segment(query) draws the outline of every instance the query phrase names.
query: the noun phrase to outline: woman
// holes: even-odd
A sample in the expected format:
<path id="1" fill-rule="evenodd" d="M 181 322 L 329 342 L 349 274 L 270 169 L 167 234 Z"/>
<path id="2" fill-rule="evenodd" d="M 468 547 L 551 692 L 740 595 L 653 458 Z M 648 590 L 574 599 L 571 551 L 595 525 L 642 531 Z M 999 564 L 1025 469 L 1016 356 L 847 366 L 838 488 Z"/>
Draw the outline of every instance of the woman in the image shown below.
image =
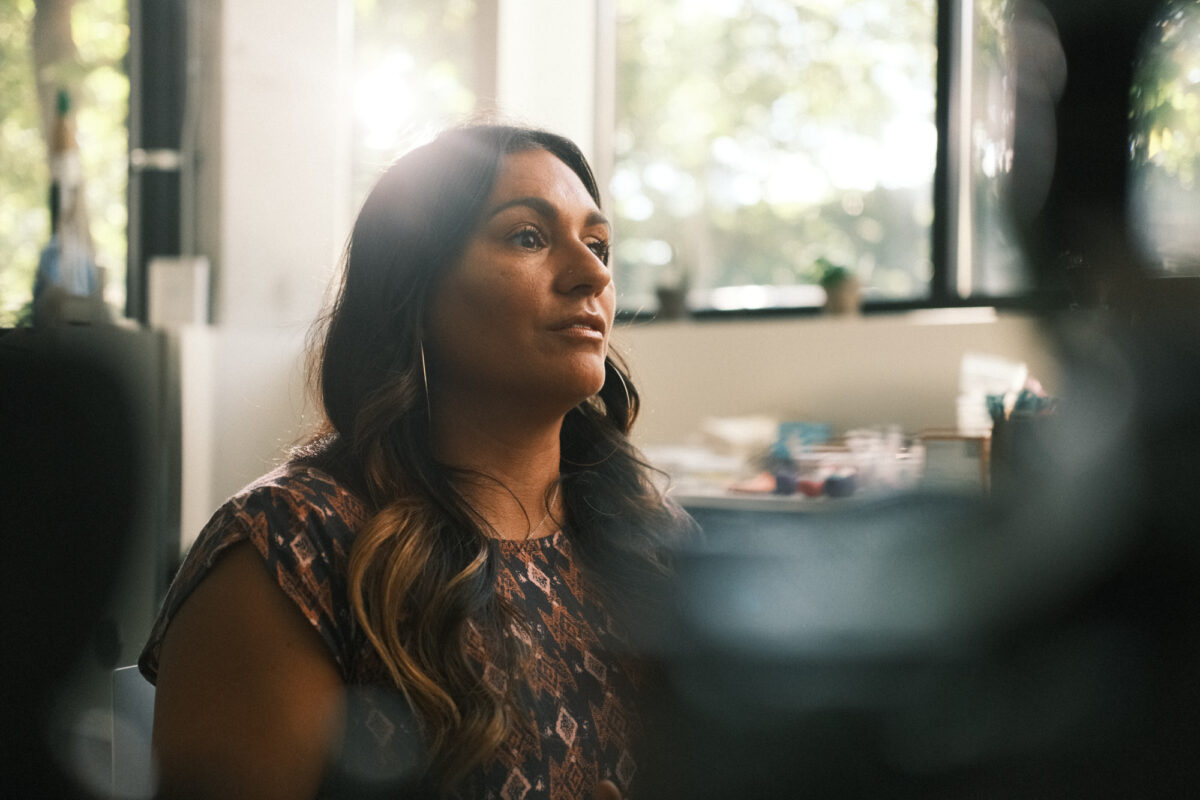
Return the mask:
<path id="1" fill-rule="evenodd" d="M 219 510 L 187 556 L 140 662 L 143 673 L 157 684 L 154 742 L 165 797 L 312 797 L 338 783 L 356 796 L 416 776 L 423 790 L 466 797 L 589 797 L 628 792 L 634 771 L 638 674 L 617 621 L 647 598 L 666 571 L 664 552 L 691 522 L 664 499 L 626 436 L 637 412 L 637 393 L 608 350 L 615 303 L 609 263 L 610 233 L 592 172 L 574 144 L 549 132 L 482 124 L 453 130 L 395 162 L 366 199 L 347 246 L 340 291 L 322 326 L 313 364 L 327 424 L 287 465 L 249 486 Z"/>

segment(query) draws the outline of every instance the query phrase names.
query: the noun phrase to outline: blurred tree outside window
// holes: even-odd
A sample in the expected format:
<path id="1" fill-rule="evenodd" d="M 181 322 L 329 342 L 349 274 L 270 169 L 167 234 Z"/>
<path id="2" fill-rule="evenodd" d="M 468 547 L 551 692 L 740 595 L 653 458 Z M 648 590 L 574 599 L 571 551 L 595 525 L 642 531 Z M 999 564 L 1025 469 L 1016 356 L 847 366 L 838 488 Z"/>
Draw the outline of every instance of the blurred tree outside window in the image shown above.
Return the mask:
<path id="1" fill-rule="evenodd" d="M 936 0 L 618 0 L 614 165 L 610 185 L 616 229 L 615 270 L 622 309 L 653 310 L 658 286 L 687 285 L 692 307 L 725 309 L 820 304 L 821 264 L 846 267 L 860 279 L 866 299 L 922 299 L 930 293 L 934 171 L 936 158 Z"/>
<path id="2" fill-rule="evenodd" d="M 476 0 L 446 0 L 436 3 L 415 3 L 410 0 L 355 0 L 353 182 L 352 198 L 357 207 L 383 170 L 404 152 L 432 138 L 438 130 L 461 121 L 476 110 L 479 87 L 475 86 L 481 49 L 477 24 L 479 15 Z"/>
<path id="3" fill-rule="evenodd" d="M 129 40 L 126 0 L 6 0 L 0 4 L 0 199 L 0 326 L 28 323 L 34 279 L 40 253 L 50 237 L 48 144 L 51 134 L 58 91 L 65 88 L 71 100 L 70 116 L 80 153 L 88 229 L 98 265 L 104 270 L 106 303 L 115 309 L 123 308 L 125 289 L 127 206 L 127 126 L 129 85 L 124 62 Z"/>
<path id="4" fill-rule="evenodd" d="M 1144 38 L 1131 92 L 1131 116 L 1133 137 L 1130 168 L 1131 227 L 1142 256 L 1168 274 L 1200 275 L 1200 166 L 1200 3 L 1195 0 L 1173 0 L 1166 2 Z"/>

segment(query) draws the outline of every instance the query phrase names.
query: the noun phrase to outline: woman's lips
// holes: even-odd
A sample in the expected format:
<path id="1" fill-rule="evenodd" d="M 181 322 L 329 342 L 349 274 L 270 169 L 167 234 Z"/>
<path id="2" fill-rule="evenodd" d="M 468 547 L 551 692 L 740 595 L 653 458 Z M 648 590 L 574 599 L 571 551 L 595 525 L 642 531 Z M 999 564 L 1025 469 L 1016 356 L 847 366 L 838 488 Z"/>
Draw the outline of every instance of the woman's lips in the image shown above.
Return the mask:
<path id="1" fill-rule="evenodd" d="M 555 332 L 569 337 L 601 341 L 604 339 L 604 332 L 589 324 L 583 323 L 571 323 L 567 325 L 555 328 Z"/>
<path id="2" fill-rule="evenodd" d="M 607 322 L 601 315 L 589 313 L 581 313 L 562 320 L 551 327 L 553 331 L 569 336 L 592 340 L 604 340 L 607 328 Z"/>

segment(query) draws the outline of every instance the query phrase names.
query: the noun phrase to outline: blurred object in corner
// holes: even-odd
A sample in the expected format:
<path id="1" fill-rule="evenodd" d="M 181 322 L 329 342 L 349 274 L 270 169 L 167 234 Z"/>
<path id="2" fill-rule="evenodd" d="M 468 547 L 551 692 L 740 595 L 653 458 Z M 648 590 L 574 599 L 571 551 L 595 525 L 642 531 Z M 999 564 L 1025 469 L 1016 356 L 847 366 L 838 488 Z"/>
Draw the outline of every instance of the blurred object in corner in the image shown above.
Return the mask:
<path id="1" fill-rule="evenodd" d="M 142 447 L 130 387 L 108 361 L 84 350 L 60 345 L 56 331 L 15 331 L 0 335 L 0 439 L 6 555 L 0 563 L 0 623 L 8 644 L 0 661 L 5 700 L 0 705 L 0 749 L 7 763 L 0 775 L 0 797 L 87 798 L 104 795 L 104 778 L 81 773 L 80 764 L 96 765 L 99 756 L 92 747 L 84 761 L 73 746 L 85 741 L 60 725 L 62 693 L 82 666 L 100 657 L 114 628 L 109 622 L 110 607 L 132 537 Z M 99 718 L 92 706 L 67 723 Z"/>
<path id="2" fill-rule="evenodd" d="M 1200 779 L 1195 722 L 1200 711 L 1200 556 L 1194 501 L 1200 466 L 1200 327 L 1195 316 L 1158 314 L 1135 326 L 1073 317 L 1057 332 L 1064 354 L 1063 386 L 1052 413 L 1038 414 L 1015 450 L 1002 489 L 989 495 L 939 492 L 888 495 L 819 516 L 711 510 L 700 516 L 707 537 L 677 553 L 677 582 L 657 618 L 648 613 L 640 642 L 661 667 L 648 715 L 648 750 L 639 761 L 639 790 L 655 798 L 800 797 L 872 798 L 1085 797 L 1190 797 Z"/>
<path id="3" fill-rule="evenodd" d="M 104 303 L 102 274 L 96 264 L 93 244 L 88 224 L 81 160 L 71 121 L 70 94 L 61 88 L 57 97 L 55 125 L 51 141 L 50 163 L 51 183 L 49 197 L 51 236 L 40 256 L 33 288 L 33 323 L 38 326 L 65 322 L 110 322 L 111 315 Z"/>

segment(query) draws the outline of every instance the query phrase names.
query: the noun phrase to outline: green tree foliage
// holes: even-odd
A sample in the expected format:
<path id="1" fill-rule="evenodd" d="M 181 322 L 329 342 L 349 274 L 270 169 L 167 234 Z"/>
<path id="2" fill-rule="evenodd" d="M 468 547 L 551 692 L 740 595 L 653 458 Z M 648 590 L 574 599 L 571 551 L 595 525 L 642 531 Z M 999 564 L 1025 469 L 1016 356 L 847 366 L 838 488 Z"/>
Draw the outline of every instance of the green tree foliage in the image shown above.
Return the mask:
<path id="1" fill-rule="evenodd" d="M 40 115 L 29 44 L 29 32 L 34 8 L 32 0 L 0 3 L 0 198 L 0 259 L 0 325 L 14 325 L 31 298 L 34 274 L 40 249 L 49 236 L 47 193 L 49 182 L 45 145 L 40 129 Z"/>
<path id="2" fill-rule="evenodd" d="M 63 80 L 70 80 L 76 115 L 75 120 L 98 263 L 107 270 L 108 301 L 119 306 L 123 299 L 126 251 L 126 191 L 128 84 L 123 61 L 129 45 L 126 0 L 76 0 L 71 18 L 73 36 L 78 53 L 78 63 L 62 70 Z M 27 315 L 38 257 L 49 236 L 47 147 L 42 133 L 30 38 L 35 7 L 34 0 L 5 0 L 0 3 L 0 199 L 0 325 L 15 325 Z"/>
<path id="3" fill-rule="evenodd" d="M 1135 163 L 1151 164 L 1187 188 L 1193 188 L 1200 173 L 1200 76 L 1200 2 L 1174 0 L 1167 4 L 1151 29 L 1147 32 L 1131 92 L 1131 115 L 1134 122 L 1133 155 Z"/>
<path id="4" fill-rule="evenodd" d="M 935 2 L 926 0 L 624 0 L 618 3 L 616 166 L 611 187 L 618 221 L 617 270 L 626 308 L 644 303 L 657 283 L 679 282 L 686 272 L 693 289 L 750 284 L 794 285 L 815 283 L 819 257 L 851 265 L 875 295 L 910 298 L 927 292 L 932 191 L 935 85 Z"/>
<path id="5" fill-rule="evenodd" d="M 1131 158 L 1132 215 L 1135 235 L 1146 258 L 1169 271 L 1200 274 L 1200 233 L 1195 226 L 1200 207 L 1197 183 L 1200 179 L 1200 2 L 1196 0 L 1168 0 L 1144 36 L 1130 95 L 1132 143 Z"/>

